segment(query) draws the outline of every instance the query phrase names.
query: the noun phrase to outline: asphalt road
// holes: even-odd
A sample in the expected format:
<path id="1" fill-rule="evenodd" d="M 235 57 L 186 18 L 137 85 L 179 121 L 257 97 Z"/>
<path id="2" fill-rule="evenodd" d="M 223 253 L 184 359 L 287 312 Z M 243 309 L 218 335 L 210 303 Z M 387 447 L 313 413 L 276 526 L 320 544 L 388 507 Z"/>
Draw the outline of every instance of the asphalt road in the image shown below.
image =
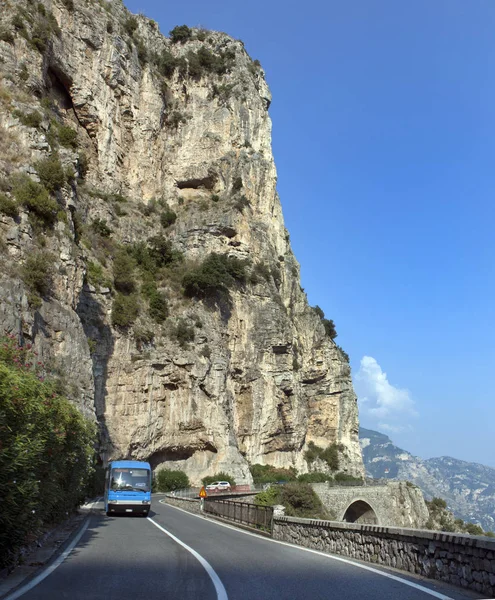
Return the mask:
<path id="1" fill-rule="evenodd" d="M 331 599 L 358 600 L 429 600 L 433 598 L 472 599 L 475 595 L 405 576 L 406 580 L 429 588 L 437 596 L 353 564 L 246 533 L 159 503 L 155 498 L 149 520 L 142 517 L 92 515 L 87 529 L 76 546 L 62 564 L 41 582 L 21 596 L 23 600 L 159 600 L 247 600 L 327 600 Z"/>

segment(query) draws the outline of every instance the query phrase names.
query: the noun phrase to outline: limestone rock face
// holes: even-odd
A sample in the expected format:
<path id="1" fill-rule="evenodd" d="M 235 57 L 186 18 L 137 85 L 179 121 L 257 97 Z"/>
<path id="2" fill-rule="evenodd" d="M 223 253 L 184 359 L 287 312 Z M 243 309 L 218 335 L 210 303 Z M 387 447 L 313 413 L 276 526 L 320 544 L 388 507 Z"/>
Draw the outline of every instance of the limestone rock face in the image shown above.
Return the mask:
<path id="1" fill-rule="evenodd" d="M 319 315 L 310 307 L 300 285 L 298 263 L 292 253 L 276 189 L 276 172 L 271 149 L 270 95 L 261 66 L 252 62 L 241 43 L 222 33 L 193 30 L 189 40 L 175 43 L 161 35 L 156 24 L 142 16 L 132 17 L 118 0 L 44 0 L 36 7 L 30 2 L 6 0 L 0 27 L 14 35 L 0 40 L 2 78 L 0 94 L 0 174 L 4 196 L 15 198 L 15 176 L 20 172 L 39 182 L 39 162 L 54 154 L 71 177 L 52 194 L 58 202 L 57 222 L 48 233 L 34 227 L 31 207 L 21 206 L 17 217 L 0 214 L 2 245 L 1 326 L 33 342 L 48 364 L 68 378 L 68 393 L 88 414 L 93 412 L 101 427 L 101 454 L 104 460 L 123 457 L 151 460 L 153 466 L 184 469 L 194 484 L 206 475 L 225 470 L 240 481 L 250 481 L 249 462 L 309 470 L 303 454 L 311 441 L 322 447 L 341 443 L 340 469 L 354 475 L 364 474 L 358 436 L 358 412 L 348 363 L 339 347 L 326 334 Z M 139 315 L 130 327 L 118 327 L 111 318 L 116 296 L 112 272 L 117 249 L 145 242 L 154 236 L 164 236 L 183 257 L 183 261 L 161 272 L 156 285 L 169 303 L 169 316 L 162 324 L 151 321 L 136 268 L 136 291 Z M 181 276 L 214 252 L 247 261 L 248 281 L 230 288 L 230 302 L 222 304 L 182 295 Z M 40 252 L 50 255 L 53 281 L 38 305 L 29 300 L 29 280 L 22 269 L 29 257 Z M 77 144 L 62 143 L 61 128 L 70 128 L 77 133 Z M 176 214 L 176 222 L 164 224 L 160 214 L 165 204 Z M 51 31 L 44 45 L 36 28 L 41 21 Z M 34 125 L 21 116 L 39 112 L 41 121 Z M 176 333 L 181 326 L 188 328 L 188 342 Z"/>

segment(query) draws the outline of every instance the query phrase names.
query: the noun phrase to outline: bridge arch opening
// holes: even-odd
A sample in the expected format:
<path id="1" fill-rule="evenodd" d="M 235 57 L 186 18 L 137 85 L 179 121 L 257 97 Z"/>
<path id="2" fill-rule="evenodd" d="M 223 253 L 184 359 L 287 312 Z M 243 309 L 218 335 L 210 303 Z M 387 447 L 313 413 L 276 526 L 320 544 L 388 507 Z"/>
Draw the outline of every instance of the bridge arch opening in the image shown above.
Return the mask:
<path id="1" fill-rule="evenodd" d="M 378 525 L 378 519 L 376 514 L 372 507 L 366 502 L 362 500 L 357 500 L 350 505 L 345 512 L 343 520 L 346 522 L 365 524 Z"/>

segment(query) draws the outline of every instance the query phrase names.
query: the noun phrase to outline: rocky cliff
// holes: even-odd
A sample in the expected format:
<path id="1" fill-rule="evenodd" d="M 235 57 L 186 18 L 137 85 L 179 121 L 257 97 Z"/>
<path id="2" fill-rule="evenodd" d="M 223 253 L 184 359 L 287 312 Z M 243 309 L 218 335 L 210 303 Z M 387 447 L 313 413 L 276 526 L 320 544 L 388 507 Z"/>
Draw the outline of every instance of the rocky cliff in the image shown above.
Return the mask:
<path id="1" fill-rule="evenodd" d="M 495 527 L 495 469 L 479 464 L 446 457 L 423 459 L 416 457 L 394 445 L 388 436 L 372 430 L 360 428 L 360 439 L 366 471 L 371 476 L 377 478 L 408 480 L 420 487 L 428 500 L 435 497 L 444 499 L 455 516 L 471 523 L 479 524 L 486 531 L 493 531 Z"/>
<path id="2" fill-rule="evenodd" d="M 356 476 L 364 472 L 359 444 L 357 406 L 346 356 L 326 332 L 322 315 L 309 306 L 299 281 L 299 266 L 291 250 L 276 189 L 276 172 L 271 150 L 270 94 L 261 66 L 247 55 L 242 43 L 222 33 L 178 27 L 170 39 L 162 36 L 156 23 L 141 15 L 133 17 L 118 0 L 2 0 L 0 31 L 0 161 L 1 327 L 34 344 L 47 371 L 61 375 L 65 394 L 100 422 L 102 459 L 126 457 L 149 459 L 154 467 L 184 468 L 193 481 L 222 469 L 247 482 L 250 462 L 309 470 L 303 455 L 310 441 L 322 447 L 339 443 L 341 469 Z"/>

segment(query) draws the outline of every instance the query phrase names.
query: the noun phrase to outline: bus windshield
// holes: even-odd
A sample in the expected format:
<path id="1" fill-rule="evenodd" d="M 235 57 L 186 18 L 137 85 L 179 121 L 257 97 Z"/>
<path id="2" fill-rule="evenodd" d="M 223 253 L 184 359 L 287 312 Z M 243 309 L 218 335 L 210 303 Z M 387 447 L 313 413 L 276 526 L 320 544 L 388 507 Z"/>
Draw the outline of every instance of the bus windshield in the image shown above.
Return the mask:
<path id="1" fill-rule="evenodd" d="M 147 469 L 131 468 L 112 468 L 110 488 L 113 490 L 130 490 L 147 492 L 150 491 L 150 473 Z"/>

